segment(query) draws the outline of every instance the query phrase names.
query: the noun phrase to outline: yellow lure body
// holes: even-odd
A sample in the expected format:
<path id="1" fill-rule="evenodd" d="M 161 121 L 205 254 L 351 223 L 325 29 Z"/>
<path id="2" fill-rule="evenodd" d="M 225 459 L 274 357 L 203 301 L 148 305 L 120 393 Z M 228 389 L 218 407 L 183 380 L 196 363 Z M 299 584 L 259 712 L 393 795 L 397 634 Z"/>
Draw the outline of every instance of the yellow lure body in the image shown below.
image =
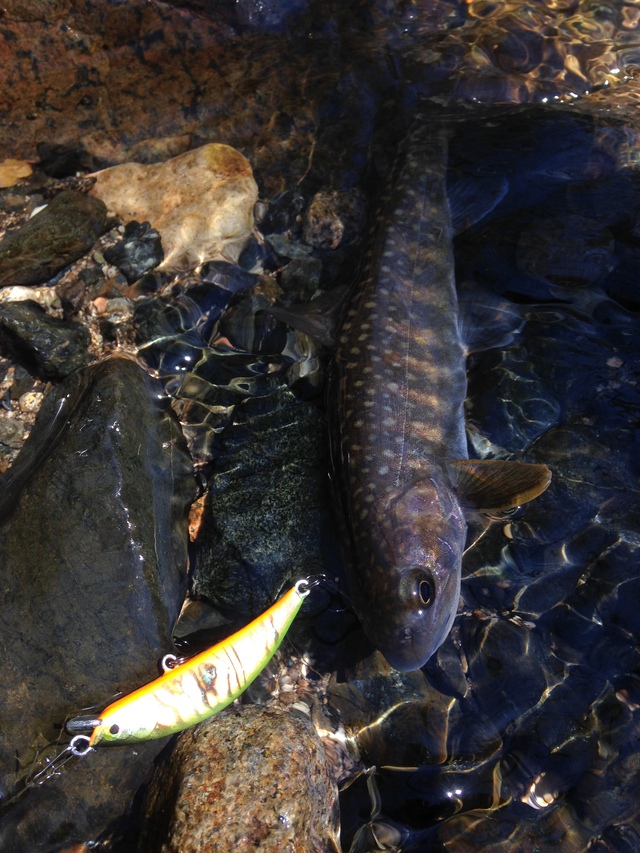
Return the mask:
<path id="1" fill-rule="evenodd" d="M 89 746 L 131 744 L 172 735 L 205 720 L 230 704 L 252 683 L 276 652 L 310 589 L 310 583 L 304 580 L 297 583 L 263 614 L 237 633 L 170 670 L 155 680 L 114 702 L 102 712 L 89 740 Z"/>

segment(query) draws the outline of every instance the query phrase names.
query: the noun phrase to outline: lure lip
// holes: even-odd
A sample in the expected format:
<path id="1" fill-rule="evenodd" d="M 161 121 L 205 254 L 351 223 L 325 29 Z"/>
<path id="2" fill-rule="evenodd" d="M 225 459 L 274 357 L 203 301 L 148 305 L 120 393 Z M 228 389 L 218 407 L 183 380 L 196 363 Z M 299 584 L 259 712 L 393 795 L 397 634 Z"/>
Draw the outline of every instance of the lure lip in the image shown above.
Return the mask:
<path id="1" fill-rule="evenodd" d="M 102 721 L 101 718 L 90 715 L 80 715 L 67 721 L 65 725 L 66 732 L 73 735 L 78 734 L 83 735 L 92 733 L 93 729 L 100 725 Z"/>

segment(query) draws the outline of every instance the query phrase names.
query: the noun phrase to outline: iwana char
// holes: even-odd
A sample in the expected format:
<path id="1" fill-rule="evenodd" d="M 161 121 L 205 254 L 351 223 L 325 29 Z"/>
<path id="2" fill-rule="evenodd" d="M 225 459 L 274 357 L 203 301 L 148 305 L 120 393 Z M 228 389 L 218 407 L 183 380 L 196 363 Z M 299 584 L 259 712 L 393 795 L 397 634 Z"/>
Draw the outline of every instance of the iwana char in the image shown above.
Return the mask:
<path id="1" fill-rule="evenodd" d="M 419 120 L 403 145 L 386 201 L 375 225 L 363 275 L 352 295 L 340 332 L 337 356 L 338 434 L 334 455 L 351 540 L 350 595 L 366 633 L 395 669 L 420 669 L 443 642 L 451 627 L 459 602 L 462 555 L 466 536 L 465 506 L 501 511 L 533 499 L 548 486 L 551 474 L 546 466 L 514 462 L 468 459 L 463 408 L 466 392 L 466 352 L 460 329 L 454 274 L 451 222 L 446 192 L 447 132 L 440 124 Z"/>

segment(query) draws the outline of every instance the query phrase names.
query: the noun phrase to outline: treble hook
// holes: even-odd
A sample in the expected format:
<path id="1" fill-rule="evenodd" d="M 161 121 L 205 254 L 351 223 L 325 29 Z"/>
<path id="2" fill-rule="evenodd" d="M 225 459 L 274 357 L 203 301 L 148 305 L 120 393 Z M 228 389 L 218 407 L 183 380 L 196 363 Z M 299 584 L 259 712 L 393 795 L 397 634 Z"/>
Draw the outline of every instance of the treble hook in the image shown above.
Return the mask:
<path id="1" fill-rule="evenodd" d="M 94 749 L 90 745 L 90 738 L 86 735 L 76 735 L 71 739 L 70 743 L 61 750 L 54 758 L 47 760 L 47 764 L 44 768 L 33 775 L 27 777 L 25 781 L 25 787 L 29 787 L 42 784 L 60 773 L 61 768 L 74 758 L 82 758 Z"/>

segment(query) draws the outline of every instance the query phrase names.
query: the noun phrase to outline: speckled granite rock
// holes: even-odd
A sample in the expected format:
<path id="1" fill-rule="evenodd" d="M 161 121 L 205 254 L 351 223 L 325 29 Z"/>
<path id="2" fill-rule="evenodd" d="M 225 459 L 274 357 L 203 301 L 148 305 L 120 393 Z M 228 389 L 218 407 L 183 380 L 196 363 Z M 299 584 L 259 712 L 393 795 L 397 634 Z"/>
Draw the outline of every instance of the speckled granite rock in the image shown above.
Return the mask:
<path id="1" fill-rule="evenodd" d="M 338 794 L 323 747 L 311 723 L 296 715 L 263 706 L 246 706 L 226 711 L 181 735 L 169 760 L 159 768 L 151 784 L 145 810 L 146 820 L 139 848 L 140 853 L 253 853 L 257 848 L 263 853 L 332 853 L 338 850 Z"/>
<path id="2" fill-rule="evenodd" d="M 214 258 L 236 262 L 253 229 L 253 209 L 259 195 L 249 162 L 241 153 L 227 145 L 211 143 L 161 163 L 146 165 L 130 162 L 99 172 L 92 193 L 126 221 L 148 221 L 160 234 L 165 257 L 160 268 L 171 270 L 187 269 Z"/>
<path id="3" fill-rule="evenodd" d="M 54 197 L 45 208 L 13 232 L 6 235 L 0 243 L 0 286 L 33 285 L 47 281 L 66 266 L 85 254 L 105 229 L 107 211 L 105 205 L 97 199 L 73 190 L 65 190 Z"/>
<path id="4" fill-rule="evenodd" d="M 184 4 L 138 0 L 79 0 L 41 3 L 6 0 L 0 35 L 0 157 L 37 160 L 46 145 L 48 161 L 53 147 L 65 151 L 66 175 L 80 168 L 97 169 L 130 159 L 145 163 L 166 159 L 210 141 L 223 140 L 243 151 L 260 174 L 268 196 L 295 184 L 307 173 L 314 148 L 319 104 L 325 105 L 333 95 L 342 73 L 333 45 L 338 41 L 331 24 L 317 37 L 309 38 L 304 20 L 299 22 L 299 41 L 288 32 L 246 30 L 239 22 L 236 3 Z M 347 143 L 344 147 L 345 157 L 352 158 Z"/>

